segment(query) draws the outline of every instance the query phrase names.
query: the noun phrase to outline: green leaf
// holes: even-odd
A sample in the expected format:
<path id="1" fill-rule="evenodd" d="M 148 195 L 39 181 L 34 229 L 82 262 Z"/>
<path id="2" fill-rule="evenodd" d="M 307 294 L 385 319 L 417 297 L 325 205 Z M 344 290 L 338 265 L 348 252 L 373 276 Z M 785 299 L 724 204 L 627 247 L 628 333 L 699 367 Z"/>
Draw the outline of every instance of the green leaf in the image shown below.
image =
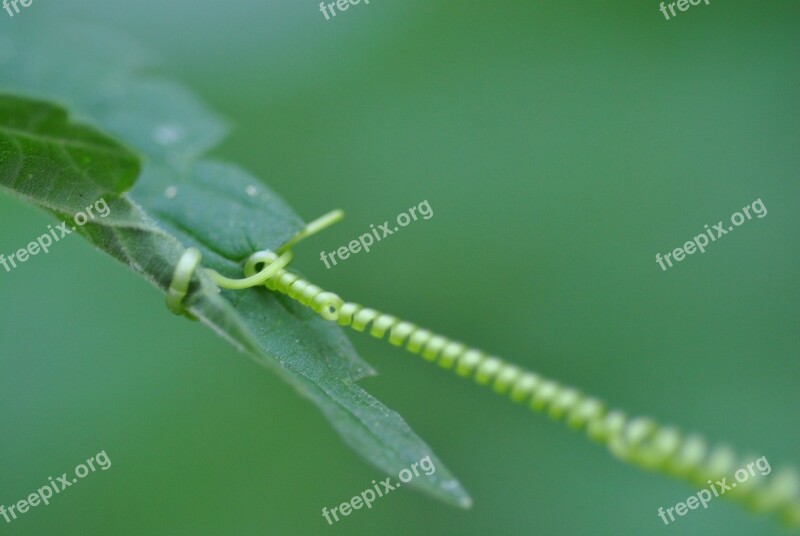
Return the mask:
<path id="1" fill-rule="evenodd" d="M 58 206 L 72 208 L 76 212 L 84 208 L 86 203 L 106 196 L 119 195 L 132 186 L 140 171 L 139 158 L 113 140 L 86 127 L 69 122 L 66 113 L 58 107 L 5 95 L 0 101 L 0 185 L 34 201 L 44 201 L 54 193 L 59 199 Z"/>
<path id="2" fill-rule="evenodd" d="M 51 103 L 24 101 L 17 97 L 0 97 L 0 128 L 5 135 L 0 140 L 0 186 L 63 216 L 71 215 L 102 195 L 114 196 L 109 217 L 93 220 L 79 229 L 90 242 L 119 259 L 166 292 L 175 266 L 186 247 L 197 247 L 203 254 L 203 265 L 232 277 L 242 277 L 242 261 L 255 250 L 275 249 L 304 225 L 300 218 L 258 179 L 232 165 L 201 157 L 223 137 L 225 125 L 178 85 L 141 77 L 141 52 L 126 53 L 119 43 L 112 48 L 117 54 L 93 46 L 108 39 L 90 29 L 57 26 L 42 32 L 41 37 L 14 47 L 0 76 L 0 91 L 64 103 L 73 114 L 114 136 L 144 156 L 138 180 L 128 194 L 123 192 L 136 174 L 131 155 L 120 144 L 86 127 L 67 123 L 63 112 Z M 408 426 L 399 415 L 377 401 L 354 382 L 375 372 L 359 357 L 339 327 L 324 320 L 306 308 L 262 288 L 223 292 L 200 270 L 184 305 L 201 321 L 259 363 L 271 369 L 317 405 L 346 443 L 390 476 L 429 455 L 438 469 L 430 477 L 414 479 L 408 483 L 448 503 L 464 507 L 471 503 L 468 495 L 426 444 Z M 91 160 L 68 158 L 57 147 L 78 143 L 92 147 Z M 25 174 L 15 173 L 15 161 L 25 161 Z M 12 42 L 23 42 L 11 31 Z M 84 43 L 68 47 L 63 43 Z"/>

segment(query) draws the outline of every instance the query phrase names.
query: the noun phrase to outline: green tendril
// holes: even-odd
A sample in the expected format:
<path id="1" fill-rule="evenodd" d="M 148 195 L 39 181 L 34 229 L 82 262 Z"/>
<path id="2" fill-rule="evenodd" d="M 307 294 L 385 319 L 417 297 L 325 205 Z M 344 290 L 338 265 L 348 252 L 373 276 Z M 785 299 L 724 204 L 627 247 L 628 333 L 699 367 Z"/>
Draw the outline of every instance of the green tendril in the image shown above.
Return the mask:
<path id="1" fill-rule="evenodd" d="M 187 294 L 194 273 L 201 260 L 201 254 L 197 249 L 189 248 L 182 256 L 175 270 L 171 284 L 166 296 L 166 304 L 169 310 L 177 315 L 188 314 L 183 307 L 183 301 Z"/>
<path id="2" fill-rule="evenodd" d="M 291 246 L 341 220 L 345 214 L 336 210 L 310 223 L 275 252 L 265 251 L 254 253 L 245 262 L 243 279 L 229 279 L 210 269 L 205 270 L 220 288 L 239 290 L 263 285 L 271 291 L 281 293 L 312 309 L 326 319 L 389 342 L 457 374 L 489 387 L 513 401 L 586 433 L 589 438 L 606 446 L 617 458 L 642 468 L 663 473 L 704 488 L 724 477 L 731 478 L 735 471 L 753 460 L 739 458 L 724 444 L 711 449 L 702 437 L 683 434 L 674 427 L 664 426 L 647 417 L 630 417 L 618 410 L 609 410 L 603 401 L 544 377 L 390 315 L 344 300 L 334 293 L 325 291 L 286 268 L 292 259 Z M 785 469 L 766 476 L 751 478 L 724 493 L 724 497 L 734 500 L 757 512 L 774 514 L 791 527 L 800 527 L 800 479 L 794 469 Z M 167 306 L 177 314 L 185 314 L 181 304 L 187 294 L 190 281 L 200 261 L 200 251 L 190 247 L 179 262 L 167 296 Z"/>

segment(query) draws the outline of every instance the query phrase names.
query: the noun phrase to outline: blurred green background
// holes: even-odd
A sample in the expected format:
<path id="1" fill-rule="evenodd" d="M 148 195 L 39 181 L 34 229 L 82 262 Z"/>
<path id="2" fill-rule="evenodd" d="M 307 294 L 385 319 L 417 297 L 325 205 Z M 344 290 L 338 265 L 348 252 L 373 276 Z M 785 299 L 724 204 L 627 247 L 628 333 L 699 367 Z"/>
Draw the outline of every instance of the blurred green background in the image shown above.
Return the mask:
<path id="1" fill-rule="evenodd" d="M 0 11 L 0 38 L 9 25 L 27 25 L 31 41 L 46 18 L 63 18 L 107 24 L 148 44 L 162 60 L 156 73 L 181 81 L 232 122 L 234 132 L 213 154 L 247 167 L 277 191 L 308 221 L 337 206 L 347 211 L 347 220 L 300 247 L 294 264 L 327 289 L 423 324 L 608 400 L 612 405 L 730 443 L 741 453 L 767 457 L 774 467 L 800 463 L 797 417 L 800 335 L 798 302 L 800 125 L 797 102 L 800 91 L 800 3 L 711 0 L 666 22 L 654 2 L 373 2 L 357 5 L 327 23 L 315 2 L 126 1 L 71 0 L 68 6 L 37 0 L 12 20 Z M 356 334 L 351 339 L 381 374 L 361 384 L 402 415 L 456 473 L 476 501 L 471 511 L 455 510 L 404 488 L 329 527 L 320 514 L 385 477 L 347 449 L 312 405 L 201 326 L 170 315 L 159 292 L 75 236 L 10 273 L 0 272 L 0 505 L 13 503 L 103 449 L 114 467 L 89 477 L 0 531 L 19 535 L 484 534 L 632 535 L 653 534 L 781 534 L 778 524 L 718 500 L 665 528 L 656 514 L 698 490 L 622 464 L 583 437 L 378 341 Z M 427 198 L 436 214 L 328 271 L 319 260 L 319 250 L 331 250 Z M 760 197 L 770 212 L 664 273 L 653 260 Z M 0 197 L 0 253 L 13 252 L 43 232 L 51 217 L 6 195 Z"/>

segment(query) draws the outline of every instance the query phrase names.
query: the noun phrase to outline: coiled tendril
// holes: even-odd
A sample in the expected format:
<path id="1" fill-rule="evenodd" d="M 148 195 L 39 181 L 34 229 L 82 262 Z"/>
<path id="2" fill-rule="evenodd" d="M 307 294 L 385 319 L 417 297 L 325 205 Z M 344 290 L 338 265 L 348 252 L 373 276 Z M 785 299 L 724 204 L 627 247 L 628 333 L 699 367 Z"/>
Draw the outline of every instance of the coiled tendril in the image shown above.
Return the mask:
<path id="1" fill-rule="evenodd" d="M 292 258 L 290 249 L 294 244 L 340 220 L 343 216 L 342 211 L 334 211 L 311 223 L 276 252 L 262 251 L 249 256 L 244 267 L 245 279 L 229 279 L 210 269 L 206 271 L 221 288 L 242 289 L 263 285 L 271 291 L 282 293 L 312 309 L 326 319 L 389 342 L 457 374 L 487 387 L 517 403 L 561 421 L 576 430 L 583 431 L 593 440 L 605 445 L 617 458 L 645 469 L 664 473 L 703 487 L 723 477 L 730 477 L 752 459 L 740 459 L 724 444 L 711 449 L 701 436 L 683 434 L 674 427 L 661 425 L 648 417 L 630 417 L 621 411 L 608 409 L 603 401 L 549 379 L 390 315 L 350 302 L 313 284 L 286 268 Z M 724 496 L 742 503 L 754 511 L 775 514 L 791 526 L 800 527 L 800 479 L 793 469 L 785 469 L 766 477 L 750 478 L 725 492 Z M 192 275 L 200 261 L 200 251 L 189 247 L 178 265 L 167 298 L 168 307 L 177 314 L 184 313 L 181 303 L 187 292 Z"/>

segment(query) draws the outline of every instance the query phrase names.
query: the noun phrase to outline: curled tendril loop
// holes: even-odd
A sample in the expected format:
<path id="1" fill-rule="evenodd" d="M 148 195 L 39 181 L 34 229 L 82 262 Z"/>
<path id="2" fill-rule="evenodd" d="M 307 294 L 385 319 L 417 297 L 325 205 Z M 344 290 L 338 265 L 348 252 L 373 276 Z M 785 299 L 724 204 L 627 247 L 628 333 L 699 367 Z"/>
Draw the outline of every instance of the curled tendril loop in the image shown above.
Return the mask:
<path id="1" fill-rule="evenodd" d="M 183 301 L 188 292 L 192 277 L 201 260 L 201 254 L 196 248 L 188 248 L 178 263 L 174 273 L 171 285 L 167 292 L 166 303 L 169 310 L 175 314 L 188 314 L 183 307 Z"/>
<path id="2" fill-rule="evenodd" d="M 664 426 L 647 417 L 629 417 L 619 410 L 609 410 L 603 402 L 576 389 L 527 371 L 505 361 L 387 314 L 344 300 L 336 294 L 324 290 L 286 268 L 292 259 L 291 246 L 341 219 L 342 211 L 334 211 L 311 223 L 275 252 L 262 250 L 250 256 L 244 264 L 245 279 L 229 279 L 212 270 L 206 271 L 221 288 L 241 289 L 264 285 L 270 291 L 281 293 L 309 307 L 326 319 L 389 342 L 457 374 L 491 388 L 516 403 L 528 405 L 533 411 L 544 413 L 576 430 L 585 432 L 589 438 L 606 446 L 617 458 L 646 469 L 664 473 L 703 487 L 718 479 L 731 476 L 752 459 L 738 459 L 730 448 L 724 445 L 711 449 L 701 437 L 694 435 L 685 436 L 674 427 Z M 794 470 L 786 470 L 766 478 L 753 478 L 726 492 L 725 496 L 746 504 L 756 511 L 774 513 L 792 526 L 800 526 L 800 480 Z M 190 247 L 178 263 L 167 298 L 169 309 L 178 314 L 182 312 L 181 302 L 187 294 L 192 275 L 200 262 L 200 252 Z"/>

